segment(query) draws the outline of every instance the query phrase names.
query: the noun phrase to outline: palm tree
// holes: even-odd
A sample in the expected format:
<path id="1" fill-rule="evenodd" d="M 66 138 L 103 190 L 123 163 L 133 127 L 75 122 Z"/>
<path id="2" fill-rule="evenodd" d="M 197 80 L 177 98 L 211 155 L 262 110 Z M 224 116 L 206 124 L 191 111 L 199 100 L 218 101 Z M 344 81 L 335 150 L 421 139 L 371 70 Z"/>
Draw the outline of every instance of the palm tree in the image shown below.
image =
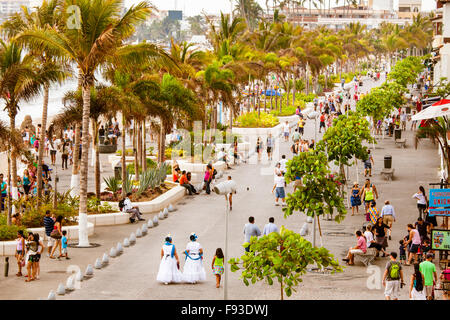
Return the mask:
<path id="1" fill-rule="evenodd" d="M 27 7 L 22 7 L 22 12 L 15 14 L 2 25 L 2 30 L 9 38 L 13 38 L 25 30 L 34 28 L 57 27 L 61 26 L 61 20 L 56 10 L 57 4 L 57 0 L 44 0 L 41 5 L 35 11 L 30 12 Z M 43 155 L 47 125 L 47 117 L 50 83 L 44 84 L 44 90 L 42 116 L 42 128 L 39 147 L 38 156 L 37 187 L 37 195 L 38 199 L 37 204 L 39 207 L 39 201 L 42 194 L 42 171 Z M 41 62 L 43 67 L 47 67 L 53 69 L 61 68 L 61 76 L 58 82 L 61 82 L 68 74 L 69 69 L 61 59 L 56 59 L 38 48 L 28 47 L 27 49 Z"/>
<path id="2" fill-rule="evenodd" d="M 83 98 L 82 149 L 80 188 L 79 231 L 79 246 L 89 246 L 87 227 L 87 179 L 88 169 L 89 135 L 90 92 L 95 80 L 94 72 L 111 57 L 119 55 L 124 42 L 127 38 L 133 34 L 136 25 L 145 21 L 150 14 L 153 7 L 147 1 L 143 1 L 129 9 L 122 16 L 123 0 L 61 0 L 58 5 L 63 21 L 67 21 L 72 18 L 72 14 L 68 7 L 76 4 L 79 9 L 79 14 L 76 18 L 76 23 L 72 26 L 67 25 L 60 29 L 47 27 L 43 28 L 36 27 L 22 33 L 18 38 L 28 43 L 34 48 L 39 48 L 55 55 L 66 58 L 76 64 L 81 75 Z M 146 54 L 157 54 L 153 51 Z"/>
<path id="3" fill-rule="evenodd" d="M 40 93 L 43 87 L 49 83 L 61 79 L 61 72 L 59 68 L 54 65 L 42 65 L 31 53 L 25 54 L 20 46 L 14 41 L 7 43 L 0 41 L 0 93 L 1 97 L 5 102 L 5 109 L 8 113 L 10 120 L 10 130 L 15 131 L 15 118 L 20 108 L 20 103 L 24 101 L 28 101 Z M 17 200 L 17 168 L 16 159 L 18 146 L 12 144 L 11 165 L 13 178 L 12 183 L 12 190 L 13 198 Z"/>

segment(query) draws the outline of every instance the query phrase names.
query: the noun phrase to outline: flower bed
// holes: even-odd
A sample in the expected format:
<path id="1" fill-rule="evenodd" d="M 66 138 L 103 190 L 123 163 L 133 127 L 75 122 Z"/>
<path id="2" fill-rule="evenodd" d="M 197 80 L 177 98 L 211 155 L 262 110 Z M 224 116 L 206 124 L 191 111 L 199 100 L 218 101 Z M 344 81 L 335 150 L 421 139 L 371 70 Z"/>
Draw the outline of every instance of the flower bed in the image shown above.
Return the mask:
<path id="1" fill-rule="evenodd" d="M 238 117 L 235 121 L 234 127 L 245 128 L 270 128 L 274 127 L 279 124 L 278 118 L 273 115 L 261 111 L 258 117 L 258 112 L 254 111 L 252 112 L 246 113 Z"/>

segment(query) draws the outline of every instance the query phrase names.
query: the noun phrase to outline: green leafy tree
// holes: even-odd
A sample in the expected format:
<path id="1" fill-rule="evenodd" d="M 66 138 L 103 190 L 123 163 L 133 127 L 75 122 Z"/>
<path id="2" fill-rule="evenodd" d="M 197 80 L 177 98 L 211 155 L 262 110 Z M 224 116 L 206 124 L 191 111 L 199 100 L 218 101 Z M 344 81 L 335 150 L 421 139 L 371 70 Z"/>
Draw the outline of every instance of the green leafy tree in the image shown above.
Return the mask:
<path id="1" fill-rule="evenodd" d="M 375 139 L 370 135 L 369 124 L 367 120 L 359 114 L 354 112 L 350 112 L 346 115 L 342 115 L 333 121 L 333 126 L 328 129 L 325 133 L 322 140 L 318 144 L 317 148 L 327 153 L 328 159 L 330 161 L 334 161 L 337 166 L 339 166 L 341 175 L 345 182 L 345 174 L 344 165 L 351 166 L 350 160 L 354 157 L 361 160 L 367 160 L 367 148 L 361 144 L 365 141 L 370 143 L 375 142 Z"/>
<path id="2" fill-rule="evenodd" d="M 334 218 L 337 223 L 343 220 L 347 212 L 343 203 L 343 199 L 340 195 L 340 183 L 330 171 L 326 154 L 318 150 L 309 150 L 311 151 L 301 153 L 297 156 L 287 162 L 287 170 L 285 177 L 287 183 L 293 181 L 298 177 L 302 177 L 302 185 L 297 187 L 296 191 L 287 195 L 286 203 L 287 207 L 283 209 L 285 217 L 292 215 L 296 211 L 304 212 L 307 215 L 312 217 L 327 214 L 332 214 L 336 209 L 337 213 Z M 319 225 L 319 231 L 321 235 L 320 223 L 320 219 L 318 219 Z"/>
<path id="3" fill-rule="evenodd" d="M 333 273 L 338 272 L 342 272 L 342 268 L 325 247 L 313 247 L 311 243 L 293 231 L 281 227 L 280 233 L 274 232 L 260 238 L 252 237 L 249 243 L 244 243 L 244 247 L 250 246 L 250 252 L 246 252 L 241 258 L 233 258 L 228 261 L 232 272 L 242 269 L 241 278 L 245 285 L 254 284 L 258 281 L 266 280 L 269 285 L 273 285 L 275 279 L 280 285 L 281 300 L 284 300 L 284 292 L 289 298 L 298 285 L 302 281 L 301 276 L 307 272 L 307 267 L 312 264 L 316 265 L 320 268 L 329 266 L 333 268 Z"/>
<path id="4" fill-rule="evenodd" d="M 422 61 L 422 57 L 411 56 L 397 62 L 391 71 L 388 75 L 388 79 L 396 81 L 399 84 L 406 88 L 408 84 L 412 84 L 415 83 L 418 75 L 424 68 Z"/>

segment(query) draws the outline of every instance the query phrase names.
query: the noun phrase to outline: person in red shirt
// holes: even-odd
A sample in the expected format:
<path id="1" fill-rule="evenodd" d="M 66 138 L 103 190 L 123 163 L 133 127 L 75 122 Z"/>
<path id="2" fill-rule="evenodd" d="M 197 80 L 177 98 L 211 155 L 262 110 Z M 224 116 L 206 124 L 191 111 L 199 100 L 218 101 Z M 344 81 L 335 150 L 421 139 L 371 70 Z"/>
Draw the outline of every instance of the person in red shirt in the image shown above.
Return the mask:
<path id="1" fill-rule="evenodd" d="M 321 133 L 321 128 L 323 127 L 325 131 L 325 114 L 323 111 L 320 117 L 320 120 L 319 133 Z"/>
<path id="2" fill-rule="evenodd" d="M 180 170 L 178 167 L 174 169 L 173 174 L 173 182 L 177 183 L 179 182 L 180 174 Z"/>
<path id="3" fill-rule="evenodd" d="M 190 184 L 187 175 L 186 170 L 185 172 L 183 169 L 182 174 L 179 180 L 179 184 L 187 189 L 189 193 L 189 195 L 196 194 L 198 194 L 196 190 L 193 185 Z"/>
<path id="4" fill-rule="evenodd" d="M 354 255 L 358 253 L 364 253 L 364 255 L 367 251 L 367 245 L 365 237 L 363 236 L 361 231 L 357 230 L 356 233 L 357 241 L 357 245 L 354 247 L 349 249 L 348 253 L 346 258 L 342 259 L 342 260 L 347 262 L 347 264 L 352 265 L 354 265 Z"/>

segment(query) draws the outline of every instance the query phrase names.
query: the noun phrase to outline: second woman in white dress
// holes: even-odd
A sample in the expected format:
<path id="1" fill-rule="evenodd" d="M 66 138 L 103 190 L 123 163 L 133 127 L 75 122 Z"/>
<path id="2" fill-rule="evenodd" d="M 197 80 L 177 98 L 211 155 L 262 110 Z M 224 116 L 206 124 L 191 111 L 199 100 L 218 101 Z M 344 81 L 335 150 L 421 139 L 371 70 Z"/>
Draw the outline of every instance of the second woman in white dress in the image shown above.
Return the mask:
<path id="1" fill-rule="evenodd" d="M 198 237 L 194 232 L 190 236 L 191 241 L 187 244 L 185 253 L 186 257 L 183 272 L 183 281 L 190 283 L 195 283 L 206 279 L 205 270 L 203 266 L 203 250 L 201 245 L 196 241 Z"/>
<path id="2" fill-rule="evenodd" d="M 182 274 L 179 268 L 179 259 L 175 247 L 172 243 L 172 239 L 170 235 L 165 238 L 165 242 L 166 241 L 161 250 L 161 260 L 158 274 L 157 275 L 157 281 L 162 282 L 166 284 L 173 282 L 182 282 Z"/>

